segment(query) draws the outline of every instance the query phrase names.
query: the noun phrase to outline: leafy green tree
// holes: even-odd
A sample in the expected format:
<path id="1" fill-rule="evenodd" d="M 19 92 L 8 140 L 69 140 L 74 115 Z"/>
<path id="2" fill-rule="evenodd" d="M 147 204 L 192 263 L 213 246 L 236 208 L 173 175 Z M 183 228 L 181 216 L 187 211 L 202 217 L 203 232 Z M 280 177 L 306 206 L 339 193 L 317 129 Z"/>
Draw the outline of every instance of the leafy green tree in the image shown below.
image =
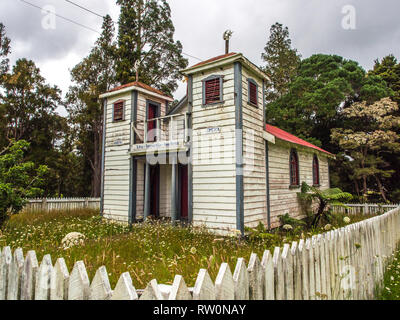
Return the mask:
<path id="1" fill-rule="evenodd" d="M 47 167 L 43 165 L 37 166 L 31 161 L 24 161 L 24 153 L 29 149 L 29 143 L 23 140 L 21 140 L 16 142 L 14 141 L 0 153 L 0 228 L 4 224 L 11 214 L 18 213 L 23 207 L 26 202 L 25 198 L 30 198 L 39 196 L 43 194 L 41 187 L 44 183 L 44 177 L 47 172 Z"/>
<path id="2" fill-rule="evenodd" d="M 6 36 L 5 27 L 0 21 L 0 84 L 4 74 L 8 71 L 9 67 L 9 59 L 6 57 L 9 55 L 10 51 L 10 39 Z"/>
<path id="3" fill-rule="evenodd" d="M 341 206 L 346 207 L 343 203 L 348 201 L 352 199 L 352 194 L 345 192 L 338 188 L 332 188 L 321 190 L 317 187 L 309 186 L 306 182 L 302 182 L 301 192 L 298 193 L 298 197 L 302 200 L 311 202 L 317 201 L 318 207 L 312 221 L 311 226 L 316 227 L 321 219 L 323 217 L 327 218 L 328 206 Z"/>
<path id="4" fill-rule="evenodd" d="M 89 55 L 81 62 L 72 69 L 71 74 L 74 85 L 70 87 L 67 97 L 67 107 L 77 140 L 75 145 L 77 150 L 84 158 L 88 165 L 88 169 L 91 173 L 89 182 L 92 190 L 91 195 L 96 197 L 100 196 L 101 176 L 101 165 L 103 122 L 103 105 L 99 98 L 99 95 L 111 89 L 116 83 L 115 76 L 116 44 L 114 40 L 114 24 L 110 16 L 105 16 L 103 23 L 103 31 Z"/>
<path id="5" fill-rule="evenodd" d="M 117 80 L 123 84 L 135 81 L 136 77 L 135 63 L 140 61 L 140 66 L 138 70 L 139 80 L 170 94 L 177 89 L 177 81 L 182 78 L 179 71 L 187 66 L 188 62 L 182 55 L 182 44 L 173 38 L 175 30 L 171 18 L 171 10 L 169 5 L 166 0 L 117 0 L 117 4 L 121 6 L 121 12 L 119 20 L 117 75 Z"/>
<path id="6" fill-rule="evenodd" d="M 65 119 L 56 113 L 56 109 L 61 103 L 61 92 L 57 87 L 46 84 L 45 80 L 40 74 L 40 70 L 35 66 L 34 62 L 26 59 L 19 59 L 16 63 L 11 72 L 6 74 L 2 85 L 3 89 L 0 93 L 0 112 L 3 116 L 0 128 L 1 133 L 0 138 L 0 148 L 4 148 L 13 141 L 25 140 L 30 143 L 30 151 L 26 156 L 26 161 L 32 161 L 37 164 L 47 164 L 49 168 L 48 182 L 45 191 L 46 195 L 52 195 L 54 191 L 53 180 L 52 178 L 55 174 L 53 164 L 58 157 L 58 146 L 63 139 L 66 125 Z"/>
<path id="7" fill-rule="evenodd" d="M 362 193 L 365 199 L 367 199 L 369 189 L 377 189 L 384 201 L 388 201 L 386 194 L 385 180 L 391 177 L 394 171 L 389 168 L 383 157 L 385 153 L 391 154 L 400 152 L 400 146 L 399 137 L 393 129 L 400 125 L 400 117 L 393 114 L 399 110 L 397 103 L 388 98 L 384 98 L 370 105 L 366 101 L 353 103 L 351 106 L 343 110 L 343 116 L 347 119 L 345 127 L 332 129 L 332 140 L 338 143 L 345 154 L 349 156 L 349 161 L 353 170 L 352 178 L 356 181 L 360 181 Z"/>
<path id="8" fill-rule="evenodd" d="M 273 124 L 313 143 L 334 152 L 338 151 L 337 147 L 331 143 L 330 134 L 331 129 L 342 125 L 341 111 L 355 102 L 364 100 L 370 103 L 393 94 L 384 81 L 379 77 L 374 75 L 366 76 L 365 70 L 354 61 L 345 59 L 336 55 L 317 54 L 303 60 L 298 68 L 297 75 L 290 84 L 288 93 L 269 105 L 267 109 L 267 119 Z"/>
<path id="9" fill-rule="evenodd" d="M 268 75 L 270 80 L 266 84 L 267 89 L 266 96 L 266 101 L 271 102 L 281 97 L 288 92 L 288 88 L 291 81 L 296 74 L 299 65 L 301 60 L 301 58 L 296 49 L 291 48 L 291 41 L 288 28 L 277 22 L 270 29 L 270 37 L 264 49 L 266 51 L 262 54 L 262 58 L 267 65 L 263 68 Z"/>

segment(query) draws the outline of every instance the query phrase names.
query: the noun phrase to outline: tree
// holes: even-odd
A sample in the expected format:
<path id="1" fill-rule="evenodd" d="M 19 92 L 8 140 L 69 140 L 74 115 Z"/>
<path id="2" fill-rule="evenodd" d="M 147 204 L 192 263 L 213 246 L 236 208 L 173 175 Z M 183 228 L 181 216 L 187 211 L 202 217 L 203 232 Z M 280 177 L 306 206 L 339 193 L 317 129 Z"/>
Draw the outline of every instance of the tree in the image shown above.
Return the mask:
<path id="1" fill-rule="evenodd" d="M 0 83 L 5 73 L 8 72 L 9 66 L 9 61 L 7 57 L 9 55 L 10 51 L 10 40 L 6 35 L 5 31 L 5 27 L 0 21 Z"/>
<path id="2" fill-rule="evenodd" d="M 0 229 L 7 220 L 11 214 L 18 213 L 23 207 L 26 202 L 25 198 L 30 198 L 39 196 L 44 193 L 41 187 L 44 182 L 44 177 L 47 172 L 47 167 L 43 165 L 37 166 L 32 161 L 24 162 L 24 153 L 29 149 L 29 143 L 23 140 L 17 141 L 19 142 L 12 141 L 11 145 L 4 149 L 0 154 Z"/>
<path id="3" fill-rule="evenodd" d="M 336 55 L 317 54 L 303 60 L 298 69 L 297 74 L 290 84 L 288 93 L 269 105 L 267 109 L 267 119 L 273 124 L 332 152 L 338 151 L 338 147 L 331 143 L 330 135 L 331 128 L 342 127 L 341 111 L 355 102 L 364 100 L 370 103 L 393 94 L 384 81 L 379 77 L 374 75 L 366 76 L 366 72 L 354 61 L 345 59 Z"/>
<path id="4" fill-rule="evenodd" d="M 345 154 L 349 156 L 349 160 L 353 169 L 353 178 L 356 184 L 361 181 L 361 188 L 365 201 L 368 196 L 368 185 L 374 189 L 375 185 L 384 201 L 388 200 L 386 196 L 385 179 L 390 178 L 394 171 L 388 168 L 388 165 L 382 156 L 386 153 L 400 152 L 399 136 L 392 130 L 400 125 L 400 117 L 392 115 L 399 110 L 397 103 L 388 98 L 384 98 L 374 103 L 369 104 L 365 101 L 361 102 L 355 102 L 349 107 L 343 110 L 343 115 L 347 120 L 347 125 L 342 128 L 337 128 L 332 131 L 332 140 L 338 143 Z"/>
<path id="5" fill-rule="evenodd" d="M 266 102 L 272 102 L 281 97 L 288 92 L 289 83 L 296 74 L 299 65 L 302 57 L 297 52 L 297 50 L 291 47 L 291 41 L 289 37 L 289 29 L 278 22 L 270 27 L 270 37 L 264 49 L 266 53 L 262 53 L 262 59 L 266 62 L 266 66 L 262 69 L 268 74 L 270 80 L 266 84 L 267 89 L 266 96 Z"/>
<path id="6" fill-rule="evenodd" d="M 306 182 L 302 182 L 301 192 L 298 193 L 298 197 L 302 200 L 311 202 L 316 201 L 318 202 L 318 207 L 311 224 L 314 228 L 317 226 L 322 217 L 326 216 L 328 212 L 327 210 L 328 206 L 346 206 L 342 203 L 348 201 L 352 199 L 352 194 L 345 192 L 338 188 L 332 188 L 321 190 L 317 187 L 309 186 Z"/>
<path id="7" fill-rule="evenodd" d="M 103 105 L 99 98 L 99 95 L 109 90 L 116 84 L 115 75 L 116 44 L 114 40 L 114 24 L 110 16 L 106 16 L 103 21 L 102 34 L 96 42 L 95 46 L 87 57 L 72 69 L 71 74 L 74 85 L 70 87 L 67 97 L 67 109 L 70 115 L 70 120 L 74 127 L 77 139 L 76 146 L 77 150 L 83 155 L 89 166 L 89 170 L 92 171 L 91 178 L 92 196 L 96 197 L 100 196 L 101 177 L 101 165 L 103 122 Z"/>
<path id="8" fill-rule="evenodd" d="M 188 60 L 182 57 L 182 44 L 173 38 L 175 30 L 171 18 L 171 10 L 169 5 L 166 0 L 117 0 L 117 4 L 121 6 L 121 12 L 119 20 L 117 75 L 117 80 L 124 84 L 136 80 L 135 62 L 140 62 L 140 67 L 138 72 L 139 80 L 147 84 L 155 87 L 168 94 L 170 94 L 177 89 L 177 81 L 183 78 L 178 71 L 188 66 Z"/>

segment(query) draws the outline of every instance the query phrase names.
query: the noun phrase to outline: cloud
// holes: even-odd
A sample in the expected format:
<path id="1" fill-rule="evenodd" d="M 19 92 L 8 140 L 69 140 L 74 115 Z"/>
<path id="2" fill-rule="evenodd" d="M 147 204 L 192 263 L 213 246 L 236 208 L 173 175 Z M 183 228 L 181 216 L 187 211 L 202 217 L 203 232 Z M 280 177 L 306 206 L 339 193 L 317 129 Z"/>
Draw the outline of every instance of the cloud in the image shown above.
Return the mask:
<path id="1" fill-rule="evenodd" d="M 174 39 L 182 41 L 184 52 L 200 58 L 205 59 L 224 53 L 224 42 L 221 36 L 226 29 L 232 29 L 234 33 L 231 42 L 231 50 L 242 53 L 257 65 L 262 65 L 261 54 L 268 39 L 270 26 L 276 22 L 282 23 L 289 28 L 293 46 L 297 48 L 304 58 L 316 53 L 338 54 L 346 58 L 356 60 L 366 69 L 372 68 L 374 59 L 392 53 L 400 59 L 400 25 L 397 18 L 400 7 L 398 0 L 387 0 L 383 3 L 375 0 L 338 0 L 332 1 L 310 0 L 271 0 L 267 1 L 253 0 L 169 0 L 172 12 L 172 17 L 176 30 Z M 32 59 L 40 66 L 43 74 L 50 83 L 59 85 L 65 93 L 70 83 L 69 70 L 84 57 L 88 54 L 98 34 L 58 18 L 56 30 L 43 30 L 41 23 L 43 15 L 39 10 L 24 4 L 18 0 L 0 0 L 0 21 L 6 25 L 7 33 L 12 41 L 12 62 L 21 57 Z M 100 18 L 61 0 L 26 0 L 38 6 L 53 5 L 57 13 L 89 27 L 100 31 L 102 22 Z M 114 0 L 75 0 L 75 2 L 101 14 L 110 13 L 113 19 L 117 22 L 119 9 Z M 344 30 L 341 23 L 344 16 L 341 9 L 346 5 L 353 5 L 356 11 L 356 30 Z M 181 83 L 175 95 L 178 100 L 185 94 L 185 84 Z M 199 61 L 189 57 L 190 65 Z"/>

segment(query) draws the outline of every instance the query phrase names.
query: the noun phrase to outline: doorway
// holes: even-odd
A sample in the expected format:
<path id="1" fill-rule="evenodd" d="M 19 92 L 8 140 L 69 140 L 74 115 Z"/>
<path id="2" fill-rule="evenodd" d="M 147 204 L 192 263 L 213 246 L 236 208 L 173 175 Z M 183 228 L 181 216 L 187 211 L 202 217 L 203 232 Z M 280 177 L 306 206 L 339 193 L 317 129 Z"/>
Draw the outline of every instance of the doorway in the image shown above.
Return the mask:
<path id="1" fill-rule="evenodd" d="M 160 178 L 160 169 L 159 165 L 154 165 L 156 166 L 150 166 L 150 216 L 155 217 L 153 218 L 158 218 L 160 214 L 159 205 L 159 200 Z"/>

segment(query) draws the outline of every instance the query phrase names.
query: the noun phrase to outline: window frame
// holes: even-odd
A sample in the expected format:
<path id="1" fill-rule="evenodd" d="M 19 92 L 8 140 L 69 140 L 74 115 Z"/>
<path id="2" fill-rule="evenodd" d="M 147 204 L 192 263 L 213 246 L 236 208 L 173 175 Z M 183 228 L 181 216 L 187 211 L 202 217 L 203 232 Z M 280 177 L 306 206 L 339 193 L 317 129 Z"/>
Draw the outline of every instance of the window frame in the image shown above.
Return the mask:
<path id="1" fill-rule="evenodd" d="M 113 103 L 112 114 L 112 121 L 113 123 L 117 123 L 120 122 L 125 121 L 125 110 L 126 100 L 121 99 L 119 100 L 118 100 Z M 120 119 L 115 119 L 115 109 L 117 104 L 122 104 L 122 118 Z"/>
<path id="2" fill-rule="evenodd" d="M 258 107 L 259 103 L 258 104 L 259 96 L 258 91 L 259 87 L 257 82 L 253 79 L 252 78 L 248 78 L 247 80 L 248 84 L 248 101 L 247 101 L 249 105 L 256 107 Z M 251 84 L 255 85 L 256 89 L 256 103 L 251 102 L 250 88 L 250 84 Z"/>
<path id="3" fill-rule="evenodd" d="M 212 75 L 202 80 L 202 106 L 208 106 L 220 104 L 224 103 L 223 98 L 223 80 L 224 76 L 222 75 Z M 219 79 L 220 83 L 219 82 L 220 86 L 219 95 L 220 96 L 219 101 L 218 101 L 211 103 L 206 103 L 206 82 L 210 81 L 211 80 L 216 80 L 214 79 Z"/>
<path id="4" fill-rule="evenodd" d="M 300 170 L 298 153 L 296 149 L 291 149 L 289 159 L 289 174 L 290 184 L 290 188 L 299 188 L 300 186 Z M 297 184 L 293 183 L 293 179 L 292 160 L 292 156 L 295 156 L 296 162 L 296 183 Z"/>
<path id="5" fill-rule="evenodd" d="M 313 186 L 315 187 L 319 187 L 320 185 L 320 169 L 318 156 L 315 154 L 314 153 L 312 165 L 313 181 Z M 316 182 L 316 176 L 318 180 Z M 317 173 L 315 170 L 316 167 Z M 317 176 L 315 175 L 316 173 L 317 175 Z"/>

